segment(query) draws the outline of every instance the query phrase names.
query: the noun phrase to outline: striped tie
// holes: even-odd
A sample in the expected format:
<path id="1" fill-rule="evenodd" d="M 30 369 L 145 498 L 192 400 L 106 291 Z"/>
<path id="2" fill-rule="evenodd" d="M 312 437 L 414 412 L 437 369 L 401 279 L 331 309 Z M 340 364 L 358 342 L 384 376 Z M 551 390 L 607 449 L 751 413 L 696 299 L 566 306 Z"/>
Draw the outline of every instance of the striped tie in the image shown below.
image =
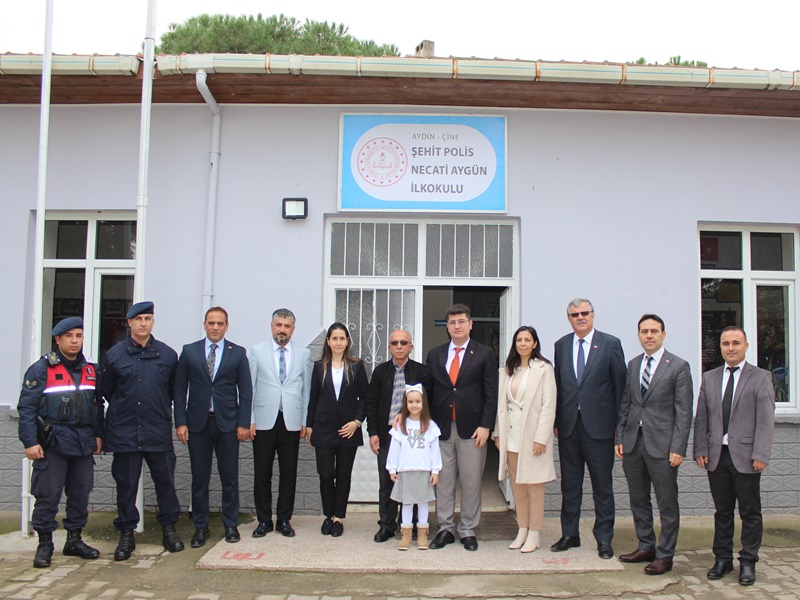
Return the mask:
<path id="1" fill-rule="evenodd" d="M 650 386 L 651 378 L 651 365 L 653 357 L 648 355 L 644 371 L 642 375 L 641 384 L 641 392 L 643 398 L 645 396 Z"/>

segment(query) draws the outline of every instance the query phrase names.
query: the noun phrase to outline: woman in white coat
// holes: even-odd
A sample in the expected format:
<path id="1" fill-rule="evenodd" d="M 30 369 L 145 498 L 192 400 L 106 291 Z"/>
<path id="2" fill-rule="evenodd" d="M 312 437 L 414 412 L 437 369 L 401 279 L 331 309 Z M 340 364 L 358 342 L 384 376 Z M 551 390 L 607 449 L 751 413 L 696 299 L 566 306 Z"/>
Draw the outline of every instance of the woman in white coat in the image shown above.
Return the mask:
<path id="1" fill-rule="evenodd" d="M 497 423 L 494 435 L 494 441 L 499 450 L 499 480 L 510 477 L 515 503 L 519 533 L 509 547 L 526 553 L 535 551 L 540 545 L 540 533 L 543 527 L 545 483 L 556 479 L 553 450 L 556 403 L 556 386 L 554 372 L 550 362 L 541 355 L 539 338 L 534 328 L 524 325 L 515 332 L 512 345 L 504 367 L 500 368 Z"/>

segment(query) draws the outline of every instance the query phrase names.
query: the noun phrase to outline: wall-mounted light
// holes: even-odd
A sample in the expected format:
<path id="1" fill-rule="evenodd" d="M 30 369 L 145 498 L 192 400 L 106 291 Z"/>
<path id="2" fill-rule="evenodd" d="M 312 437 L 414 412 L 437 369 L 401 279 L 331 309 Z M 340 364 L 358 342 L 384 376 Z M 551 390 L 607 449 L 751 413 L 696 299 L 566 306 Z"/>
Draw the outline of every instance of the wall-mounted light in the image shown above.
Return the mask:
<path id="1" fill-rule="evenodd" d="M 291 220 L 304 219 L 308 216 L 308 198 L 284 198 L 282 202 L 282 218 Z"/>

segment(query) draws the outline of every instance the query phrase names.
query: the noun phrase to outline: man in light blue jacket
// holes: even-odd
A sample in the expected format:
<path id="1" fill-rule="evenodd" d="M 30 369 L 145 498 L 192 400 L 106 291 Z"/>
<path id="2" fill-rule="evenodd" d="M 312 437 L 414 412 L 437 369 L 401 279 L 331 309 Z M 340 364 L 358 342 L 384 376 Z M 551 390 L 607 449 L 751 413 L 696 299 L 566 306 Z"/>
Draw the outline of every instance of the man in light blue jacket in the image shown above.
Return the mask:
<path id="1" fill-rule="evenodd" d="M 250 368 L 253 384 L 252 416 L 250 430 L 253 441 L 254 463 L 254 498 L 258 521 L 252 537 L 262 537 L 275 529 L 285 536 L 293 537 L 295 532 L 290 523 L 294 507 L 300 439 L 305 437 L 306 429 L 304 425 L 309 399 L 311 371 L 310 355 L 307 349 L 292 343 L 291 339 L 295 328 L 295 316 L 290 310 L 282 308 L 273 312 L 271 324 L 272 339 L 255 345 L 249 354 Z M 277 452 L 279 469 L 279 486 L 275 526 L 272 521 L 272 476 L 274 459 Z"/>

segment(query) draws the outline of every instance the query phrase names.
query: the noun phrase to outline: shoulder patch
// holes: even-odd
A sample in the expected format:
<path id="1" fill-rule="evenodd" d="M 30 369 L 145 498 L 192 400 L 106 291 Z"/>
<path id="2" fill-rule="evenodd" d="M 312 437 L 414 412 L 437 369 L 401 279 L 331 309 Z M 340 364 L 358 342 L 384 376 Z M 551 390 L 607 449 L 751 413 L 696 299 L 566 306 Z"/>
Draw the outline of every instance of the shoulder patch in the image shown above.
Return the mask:
<path id="1" fill-rule="evenodd" d="M 25 384 L 28 389 L 33 389 L 38 383 L 38 381 L 34 379 L 35 380 L 27 380 L 26 379 Z"/>

